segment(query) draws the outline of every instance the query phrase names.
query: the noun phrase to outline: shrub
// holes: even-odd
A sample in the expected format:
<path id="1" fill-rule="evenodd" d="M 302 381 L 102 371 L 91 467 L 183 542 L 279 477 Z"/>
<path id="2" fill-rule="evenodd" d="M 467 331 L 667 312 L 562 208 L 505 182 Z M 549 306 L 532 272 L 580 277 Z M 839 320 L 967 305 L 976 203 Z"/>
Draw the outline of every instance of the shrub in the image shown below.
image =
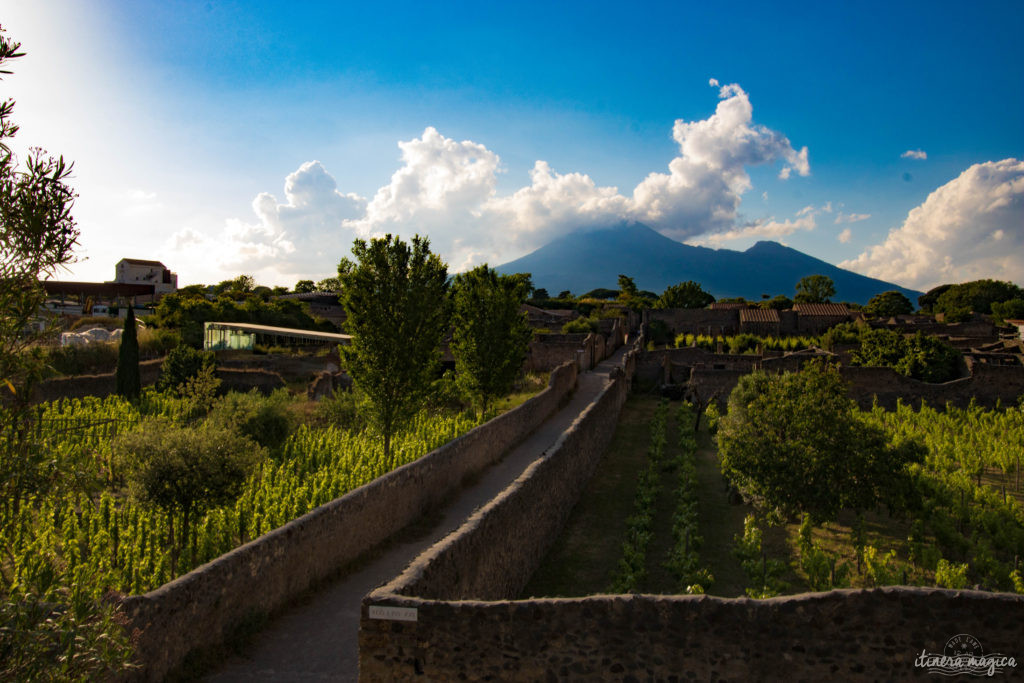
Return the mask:
<path id="1" fill-rule="evenodd" d="M 291 433 L 294 427 L 294 420 L 289 408 L 289 397 L 286 390 L 280 389 L 269 396 L 264 396 L 254 389 L 247 393 L 231 392 L 218 401 L 210 411 L 207 419 L 209 423 L 235 429 L 241 434 L 273 452 L 280 448 Z"/>
<path id="2" fill-rule="evenodd" d="M 197 376 L 204 367 L 214 367 L 214 357 L 212 352 L 200 352 L 187 345 L 179 345 L 169 353 L 163 363 L 157 387 L 161 391 L 170 391 L 181 394 L 183 387 L 187 381 Z"/>

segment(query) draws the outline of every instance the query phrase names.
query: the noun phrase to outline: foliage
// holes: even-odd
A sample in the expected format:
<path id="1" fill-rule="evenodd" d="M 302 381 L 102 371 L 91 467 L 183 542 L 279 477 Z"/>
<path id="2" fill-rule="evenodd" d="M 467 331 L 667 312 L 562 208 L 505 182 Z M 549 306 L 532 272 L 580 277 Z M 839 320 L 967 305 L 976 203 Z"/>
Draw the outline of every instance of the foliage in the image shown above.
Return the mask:
<path id="1" fill-rule="evenodd" d="M 692 594 L 702 594 L 713 582 L 713 577 L 706 568 L 701 568 L 699 550 L 704 540 L 698 532 L 698 484 L 695 461 L 696 441 L 693 429 L 693 410 L 690 404 L 682 403 L 676 417 L 679 430 L 679 454 L 673 463 L 678 473 L 678 485 L 676 491 L 676 505 L 672 520 L 673 545 L 665 565 L 675 577 L 681 592 Z"/>
<path id="2" fill-rule="evenodd" d="M 80 235 L 71 212 L 76 195 L 67 184 L 73 165 L 33 148 L 22 166 L 8 144 L 19 128 L 11 119 L 15 101 L 0 101 L 0 283 L 0 390 L 4 395 L 0 407 L 0 530 L 4 537 L 0 566 L 0 677 L 9 680 L 90 680 L 123 672 L 130 651 L 122 630 L 113 623 L 113 611 L 88 595 L 81 595 L 73 577 L 57 570 L 37 548 L 22 563 L 44 569 L 32 577 L 39 580 L 19 582 L 6 569 L 17 551 L 9 536 L 24 533 L 24 527 L 9 525 L 10 517 L 31 509 L 32 498 L 59 490 L 54 481 L 73 476 L 61 467 L 42 441 L 42 425 L 37 413 L 28 406 L 31 389 L 43 372 L 43 355 L 26 351 L 51 332 L 32 325 L 46 296 L 41 282 L 75 259 L 72 253 Z M 6 62 L 21 57 L 20 44 L 8 38 L 0 27 L 0 74 L 7 74 Z"/>
<path id="3" fill-rule="evenodd" d="M 532 334 L 526 315 L 520 310 L 527 297 L 529 289 L 528 277 L 516 275 L 500 275 L 485 264 L 455 277 L 452 289 L 453 316 L 453 334 L 451 349 L 456 365 L 456 380 L 459 386 L 477 405 L 483 413 L 493 399 L 508 392 L 521 370 Z"/>
<path id="4" fill-rule="evenodd" d="M 745 333 L 740 335 L 732 335 L 724 337 L 708 335 L 696 335 L 688 333 L 678 335 L 674 341 L 677 348 L 693 346 L 709 351 L 716 351 L 718 340 L 723 340 L 730 353 L 755 353 L 759 346 L 764 350 L 771 350 L 788 352 L 806 349 L 818 343 L 817 339 L 809 337 L 764 337 Z"/>
<path id="5" fill-rule="evenodd" d="M 922 312 L 929 313 L 933 313 L 933 308 L 939 297 L 954 286 L 953 284 L 943 284 L 932 289 L 918 297 L 918 305 Z"/>
<path id="6" fill-rule="evenodd" d="M 962 317 L 963 312 L 970 312 L 986 314 L 992 314 L 992 304 L 996 302 L 1004 302 L 1014 299 L 1024 298 L 1024 290 L 1011 282 L 983 279 L 951 286 L 938 297 L 933 307 L 935 312 L 953 316 Z"/>
<path id="7" fill-rule="evenodd" d="M 767 559 L 763 544 L 763 533 L 760 523 L 754 514 L 745 516 L 743 534 L 735 536 L 733 553 L 740 562 L 751 586 L 746 591 L 748 597 L 759 599 L 769 598 L 777 595 L 786 587 L 779 578 L 786 568 L 781 561 Z"/>
<path id="8" fill-rule="evenodd" d="M 764 309 L 785 310 L 791 309 L 793 305 L 793 301 L 784 295 L 779 294 L 768 300 L 760 302 L 759 306 Z"/>
<path id="9" fill-rule="evenodd" d="M 936 586 L 951 589 L 962 589 L 968 587 L 968 582 L 967 575 L 968 565 L 965 563 L 958 564 L 950 562 L 944 559 L 940 559 L 936 568 L 935 575 Z"/>
<path id="10" fill-rule="evenodd" d="M 594 299 L 605 300 L 618 298 L 620 293 L 618 290 L 603 288 L 597 288 L 584 294 L 579 298 L 584 299 Z"/>
<path id="11" fill-rule="evenodd" d="M 133 307 L 128 307 L 123 333 L 120 342 L 116 375 L 116 390 L 119 395 L 129 399 L 137 398 L 141 392 L 141 380 L 139 368 L 139 348 Z"/>
<path id="12" fill-rule="evenodd" d="M 648 323 L 647 335 L 651 343 L 657 345 L 667 345 L 674 342 L 673 335 L 673 331 L 664 320 L 656 319 Z"/>
<path id="13" fill-rule="evenodd" d="M 281 389 L 276 391 L 268 397 L 261 396 L 256 389 L 246 393 L 232 392 L 212 406 L 207 418 L 209 423 L 235 429 L 241 434 L 272 453 L 277 453 L 295 428 L 295 420 L 289 409 L 290 400 L 287 390 Z"/>
<path id="14" fill-rule="evenodd" d="M 834 284 L 831 278 L 823 275 L 812 275 L 804 277 L 797 282 L 796 287 L 796 295 L 794 298 L 795 303 L 828 303 L 832 297 L 837 293 Z"/>
<path id="15" fill-rule="evenodd" d="M 168 513 L 170 539 L 174 547 L 173 514 L 181 513 L 182 533 L 178 543 L 179 549 L 191 535 L 191 525 L 197 515 L 208 508 L 232 503 L 241 492 L 244 481 L 266 455 L 266 450 L 227 425 L 208 422 L 198 428 L 182 427 L 162 418 L 152 418 L 137 429 L 121 437 L 115 447 L 115 458 L 124 473 L 133 497 L 138 500 L 154 504 Z M 192 546 L 192 558 L 196 554 Z"/>
<path id="16" fill-rule="evenodd" d="M 691 280 L 667 287 L 655 303 L 654 308 L 664 309 L 671 308 L 704 308 L 715 301 L 715 297 L 703 290 L 700 284 Z"/>
<path id="17" fill-rule="evenodd" d="M 833 519 L 840 509 L 870 510 L 883 502 L 893 508 L 903 504 L 909 475 L 906 466 L 922 456 L 913 441 L 892 447 L 881 429 L 858 418 L 837 368 L 814 362 L 800 372 L 775 375 L 757 372 L 742 377 L 730 396 L 728 413 L 719 422 L 718 440 L 723 474 L 748 498 L 766 512 L 778 512 L 785 516 L 806 512 L 818 520 Z"/>
<path id="18" fill-rule="evenodd" d="M 888 317 L 913 313 L 913 304 L 907 297 L 898 291 L 892 290 L 872 296 L 864 310 L 870 315 L 878 317 Z"/>
<path id="19" fill-rule="evenodd" d="M 312 317 L 300 301 L 288 299 L 272 299 L 250 292 L 231 290 L 212 300 L 207 299 L 202 293 L 187 288 L 163 296 L 152 315 L 146 320 L 157 328 L 178 330 L 184 343 L 197 348 L 201 347 L 203 342 L 203 324 L 210 321 L 246 323 L 311 330 L 336 331 L 335 326 L 328 321 Z"/>
<path id="20" fill-rule="evenodd" d="M 821 347 L 830 350 L 835 350 L 837 346 L 854 344 L 859 346 L 862 334 L 869 329 L 865 324 L 857 322 L 847 322 L 835 325 L 828 329 L 819 337 L 818 344 Z"/>
<path id="21" fill-rule="evenodd" d="M 294 293 L 310 293 L 316 291 L 316 286 L 313 280 L 304 279 L 296 282 L 294 289 Z"/>
<path id="22" fill-rule="evenodd" d="M 349 272 L 342 274 L 342 301 L 347 315 L 346 328 L 352 338 L 350 346 L 342 348 L 348 372 L 373 407 L 373 421 L 383 435 L 385 458 L 389 455 L 391 438 L 396 428 L 417 412 L 428 392 L 439 362 L 439 345 L 446 330 L 447 316 L 447 267 L 438 256 L 430 252 L 428 239 L 415 236 L 410 245 L 389 234 L 385 238 L 366 241 L 357 239 L 351 250 L 357 262 Z"/>
<path id="23" fill-rule="evenodd" d="M 1019 320 L 1024 319 L 1024 298 L 1015 298 L 1010 300 L 1002 302 L 992 302 L 991 307 L 993 316 L 996 322 L 1001 324 L 1007 320 Z"/>
<path id="24" fill-rule="evenodd" d="M 571 320 L 564 324 L 561 329 L 562 334 L 585 333 L 597 333 L 599 322 L 597 316 L 586 317 L 582 317 Z"/>
<path id="25" fill-rule="evenodd" d="M 215 363 L 213 352 L 202 352 L 185 345 L 181 345 L 170 351 L 162 364 L 160 377 L 157 382 L 157 389 L 161 391 L 172 391 L 181 394 L 186 383 L 191 379 L 197 377 L 203 368 L 213 367 Z"/>
<path id="26" fill-rule="evenodd" d="M 889 367 L 906 376 L 932 383 L 949 381 L 959 376 L 961 355 L 958 350 L 935 337 L 919 332 L 909 338 L 897 332 L 883 329 L 865 329 L 860 334 L 860 347 L 852 352 L 853 365 Z"/>

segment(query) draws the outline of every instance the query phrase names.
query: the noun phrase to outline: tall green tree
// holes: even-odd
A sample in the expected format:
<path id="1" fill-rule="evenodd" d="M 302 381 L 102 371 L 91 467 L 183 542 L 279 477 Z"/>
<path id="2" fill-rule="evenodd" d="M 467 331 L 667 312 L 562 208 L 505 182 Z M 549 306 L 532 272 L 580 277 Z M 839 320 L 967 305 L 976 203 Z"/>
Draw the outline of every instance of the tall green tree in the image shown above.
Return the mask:
<path id="1" fill-rule="evenodd" d="M 390 234 L 370 241 L 356 239 L 351 250 L 356 262 L 347 273 L 339 273 L 342 286 L 341 300 L 347 315 L 345 331 L 352 336 L 351 345 L 342 348 L 347 369 L 355 384 L 367 397 L 372 407 L 372 420 L 383 436 L 385 457 L 390 454 L 391 438 L 397 427 L 419 410 L 428 392 L 440 360 L 440 345 L 447 326 L 447 266 L 429 247 L 429 239 L 414 235 L 411 245 Z"/>
<path id="2" fill-rule="evenodd" d="M 521 370 L 532 334 L 526 315 L 521 309 L 529 294 L 529 282 L 527 278 L 499 274 L 485 264 L 455 277 L 453 287 L 453 337 L 451 348 L 456 364 L 456 380 L 460 388 L 475 401 L 481 412 L 485 412 L 492 400 L 508 391 Z"/>
<path id="3" fill-rule="evenodd" d="M 869 301 L 864 310 L 870 315 L 882 317 L 886 317 L 909 314 L 913 312 L 913 303 L 904 295 L 898 291 L 892 290 L 873 296 Z"/>
<path id="4" fill-rule="evenodd" d="M 704 290 L 700 284 L 691 280 L 667 287 L 655 303 L 654 307 L 659 309 L 678 308 L 704 308 L 715 301 L 715 297 Z"/>
<path id="5" fill-rule="evenodd" d="M 770 374 L 758 371 L 742 377 L 730 396 L 728 412 L 719 422 L 718 437 L 723 473 L 746 497 L 765 511 L 781 513 L 785 518 L 804 512 L 818 522 L 833 519 L 841 509 L 864 511 L 885 503 L 894 509 L 904 505 L 911 490 L 906 466 L 924 456 L 919 446 L 912 443 L 890 446 L 882 429 L 859 419 L 837 367 L 811 363 L 798 373 Z"/>
<path id="6" fill-rule="evenodd" d="M 934 311 L 944 313 L 948 319 L 965 319 L 970 312 L 985 314 L 992 314 L 992 303 L 1003 302 L 1018 298 L 1024 298 L 1024 290 L 1012 282 L 987 279 L 983 279 L 954 285 L 939 295 L 933 307 Z"/>
<path id="7" fill-rule="evenodd" d="M 797 303 L 829 303 L 831 298 L 836 295 L 836 291 L 834 283 L 831 278 L 820 274 L 803 277 L 796 283 L 796 294 L 793 300 Z"/>
<path id="8" fill-rule="evenodd" d="M 139 368 L 139 349 L 134 311 L 133 307 L 129 305 L 120 343 L 116 373 L 116 390 L 118 394 L 128 399 L 135 399 L 141 394 L 141 380 Z"/>

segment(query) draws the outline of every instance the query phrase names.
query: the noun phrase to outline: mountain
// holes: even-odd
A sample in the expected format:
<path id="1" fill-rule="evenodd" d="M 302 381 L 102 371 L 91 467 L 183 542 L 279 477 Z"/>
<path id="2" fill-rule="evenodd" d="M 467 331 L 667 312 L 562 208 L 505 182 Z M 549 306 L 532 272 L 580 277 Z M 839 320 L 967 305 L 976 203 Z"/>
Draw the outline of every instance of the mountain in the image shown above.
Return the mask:
<path id="1" fill-rule="evenodd" d="M 553 296 L 564 289 L 579 294 L 601 287 L 617 289 L 617 276 L 622 273 L 633 278 L 639 288 L 661 293 L 667 286 L 693 279 L 717 298 L 743 296 L 750 300 L 759 300 L 762 294 L 794 296 L 796 282 L 807 275 L 821 274 L 832 278 L 838 292 L 833 300 L 866 303 L 873 295 L 890 290 L 900 291 L 914 302 L 921 293 L 890 283 L 856 274 L 775 242 L 762 240 L 743 252 L 686 245 L 671 239 L 642 224 L 632 223 L 610 228 L 580 231 L 559 238 L 527 255 L 495 268 L 502 273 L 529 272 L 535 286 L 546 288 Z"/>

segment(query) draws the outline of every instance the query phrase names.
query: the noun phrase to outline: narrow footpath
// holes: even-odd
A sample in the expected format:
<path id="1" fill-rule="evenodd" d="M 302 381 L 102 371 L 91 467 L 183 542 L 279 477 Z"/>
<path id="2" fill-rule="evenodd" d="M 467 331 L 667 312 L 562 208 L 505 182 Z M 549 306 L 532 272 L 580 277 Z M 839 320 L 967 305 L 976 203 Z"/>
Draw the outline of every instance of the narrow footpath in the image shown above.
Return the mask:
<path id="1" fill-rule="evenodd" d="M 358 635 L 361 601 L 366 594 L 399 574 L 417 556 L 456 529 L 478 508 L 484 505 L 502 491 L 551 446 L 608 383 L 611 370 L 620 365 L 627 348 L 623 346 L 591 371 L 579 375 L 577 389 L 567 405 L 551 417 L 523 442 L 481 475 L 477 481 L 464 489 L 442 512 L 438 522 L 415 539 L 395 544 L 353 573 L 341 577 L 315 595 L 281 614 L 253 639 L 244 656 L 233 656 L 219 669 L 204 679 L 213 683 L 253 681 L 356 681 L 358 676 Z"/>

